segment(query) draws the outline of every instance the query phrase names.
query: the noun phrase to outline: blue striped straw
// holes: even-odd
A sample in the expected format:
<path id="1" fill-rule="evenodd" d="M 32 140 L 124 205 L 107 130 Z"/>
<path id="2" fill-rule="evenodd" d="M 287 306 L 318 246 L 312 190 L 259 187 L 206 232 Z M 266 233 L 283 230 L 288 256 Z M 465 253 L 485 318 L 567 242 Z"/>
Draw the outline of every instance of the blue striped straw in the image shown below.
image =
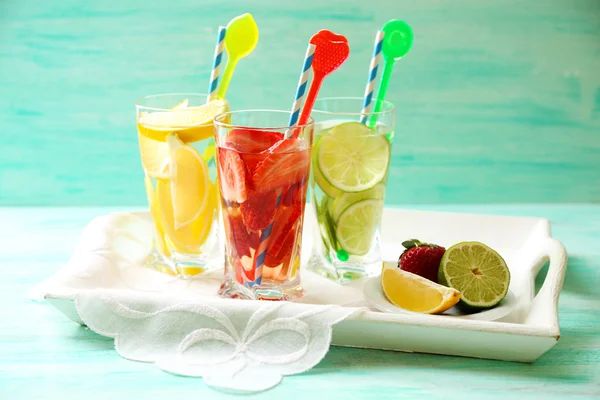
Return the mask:
<path id="1" fill-rule="evenodd" d="M 218 32 L 214 55 L 212 68 L 208 91 L 209 95 L 208 99 L 213 100 L 216 95 L 218 85 L 220 64 L 221 64 L 224 47 L 224 40 L 226 32 L 226 28 L 220 25 Z"/>
<path id="2" fill-rule="evenodd" d="M 297 125 L 301 107 L 303 102 L 312 63 L 316 46 L 310 43 L 306 52 L 300 77 L 298 83 L 297 90 L 291 112 L 289 122 L 290 127 Z M 262 282 L 262 270 L 267 251 L 268 239 L 271 235 L 274 223 L 271 223 L 268 227 L 263 230 L 261 236 L 257 254 L 255 269 L 255 278 L 253 282 L 249 283 L 249 287 Z M 285 135 L 285 139 L 291 139 L 294 129 L 288 129 Z M 276 205 L 279 206 L 282 196 L 281 192 L 277 199 Z"/>
<path id="3" fill-rule="evenodd" d="M 381 58 L 382 45 L 384 34 L 380 29 L 376 34 L 374 47 L 369 69 L 369 74 L 367 84 L 365 89 L 363 105 L 361 113 L 361 123 L 366 125 L 371 106 L 374 88 L 375 79 L 377 75 L 379 65 Z"/>
<path id="4" fill-rule="evenodd" d="M 316 46 L 313 44 L 309 44 L 305 56 L 304 62 L 298 84 L 295 99 L 289 121 L 289 126 L 291 127 L 296 125 L 299 119 L 300 111 L 304 98 L 314 54 Z M 286 133 L 285 139 L 289 139 L 294 131 L 289 129 Z"/>

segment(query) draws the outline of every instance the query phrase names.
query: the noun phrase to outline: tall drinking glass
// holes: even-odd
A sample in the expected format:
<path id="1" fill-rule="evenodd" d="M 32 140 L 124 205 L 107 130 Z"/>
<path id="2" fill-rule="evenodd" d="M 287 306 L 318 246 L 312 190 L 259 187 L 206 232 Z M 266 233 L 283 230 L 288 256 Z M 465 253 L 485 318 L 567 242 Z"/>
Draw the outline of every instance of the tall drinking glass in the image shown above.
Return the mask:
<path id="1" fill-rule="evenodd" d="M 381 270 L 380 229 L 394 133 L 395 108 L 392 103 L 384 101 L 380 112 L 361 115 L 363 98 L 325 98 L 316 101 L 312 114 L 315 121 L 315 144 L 313 149 L 310 185 L 311 191 L 311 201 L 316 218 L 313 251 L 309 264 L 309 268 L 326 277 L 341 282 L 377 275 Z M 361 119 L 366 119 L 366 124 L 360 123 Z"/>
<path id="2" fill-rule="evenodd" d="M 142 163 L 145 174 L 145 186 L 154 226 L 154 249 L 147 261 L 148 266 L 168 273 L 186 278 L 222 266 L 218 229 L 218 191 L 216 183 L 216 171 L 213 117 L 218 114 L 228 110 L 228 102 L 220 99 L 208 101 L 208 95 L 183 93 L 179 94 L 163 94 L 144 97 L 136 103 L 138 136 Z"/>
<path id="3" fill-rule="evenodd" d="M 217 159 L 221 206 L 225 235 L 225 276 L 219 294 L 224 297 L 253 299 L 286 300 L 304 295 L 300 283 L 300 255 L 301 251 L 303 218 L 306 196 L 314 125 L 312 119 L 307 124 L 294 127 L 288 125 L 289 111 L 250 110 L 224 113 L 215 117 L 215 135 L 217 146 Z"/>

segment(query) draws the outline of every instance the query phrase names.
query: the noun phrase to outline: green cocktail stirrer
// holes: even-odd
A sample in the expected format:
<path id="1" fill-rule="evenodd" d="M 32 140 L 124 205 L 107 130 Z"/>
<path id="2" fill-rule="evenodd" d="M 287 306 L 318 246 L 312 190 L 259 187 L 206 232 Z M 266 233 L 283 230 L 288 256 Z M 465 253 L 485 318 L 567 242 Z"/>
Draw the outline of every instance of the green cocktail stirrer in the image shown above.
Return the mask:
<path id="1" fill-rule="evenodd" d="M 413 41 L 413 33 L 411 28 L 406 22 L 399 20 L 390 20 L 382 28 L 384 35 L 382 46 L 382 52 L 384 60 L 384 68 L 375 103 L 374 113 L 380 112 L 382 108 L 391 76 L 393 68 L 396 62 L 407 54 L 411 49 Z M 372 129 L 376 124 L 376 116 L 372 116 L 370 123 Z"/>

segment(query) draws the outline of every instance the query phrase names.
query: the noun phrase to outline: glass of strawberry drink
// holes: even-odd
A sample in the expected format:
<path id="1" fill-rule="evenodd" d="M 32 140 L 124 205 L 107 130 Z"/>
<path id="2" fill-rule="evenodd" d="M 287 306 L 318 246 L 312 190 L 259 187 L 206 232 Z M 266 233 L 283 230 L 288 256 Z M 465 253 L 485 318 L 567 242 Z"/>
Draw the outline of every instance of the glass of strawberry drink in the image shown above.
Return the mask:
<path id="1" fill-rule="evenodd" d="M 313 132 L 313 122 L 311 118 L 307 124 L 293 127 L 288 126 L 289 111 L 250 110 L 223 113 L 215 117 L 215 138 L 217 145 L 217 165 L 225 238 L 225 269 L 224 280 L 219 292 L 222 297 L 252 299 L 285 300 L 302 296 L 303 290 L 300 284 L 300 257 L 304 209 L 306 198 Z"/>

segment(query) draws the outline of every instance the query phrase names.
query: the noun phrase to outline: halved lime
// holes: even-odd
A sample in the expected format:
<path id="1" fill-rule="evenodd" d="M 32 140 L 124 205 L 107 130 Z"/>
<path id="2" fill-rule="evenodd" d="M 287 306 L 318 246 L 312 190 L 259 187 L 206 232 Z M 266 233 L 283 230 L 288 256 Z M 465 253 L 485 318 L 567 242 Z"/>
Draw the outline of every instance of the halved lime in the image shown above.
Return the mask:
<path id="1" fill-rule="evenodd" d="M 316 154 L 317 167 L 315 171 L 319 171 L 328 184 L 341 192 L 359 192 L 367 190 L 382 182 L 386 175 L 390 159 L 390 144 L 384 135 L 376 134 L 368 127 L 358 122 L 346 122 L 331 128 L 328 134 L 321 139 Z"/>
<path id="2" fill-rule="evenodd" d="M 483 309 L 490 308 L 500 303 L 507 294 L 510 282 L 510 273 L 505 261 L 497 252 L 484 244 L 479 242 L 463 242 L 450 246 L 442 258 L 438 272 L 438 279 L 441 284 L 457 289 L 462 293 L 461 303 L 473 309 Z"/>
<path id="3" fill-rule="evenodd" d="M 351 254 L 361 256 L 367 254 L 370 250 L 377 225 L 380 221 L 383 208 L 383 201 L 368 199 L 356 203 L 347 208 L 341 215 L 337 221 L 336 236 L 340 247 Z"/>
<path id="4" fill-rule="evenodd" d="M 361 201 L 369 199 L 376 200 L 383 200 L 385 193 L 385 185 L 379 184 L 371 189 L 365 191 L 344 193 L 334 200 L 330 209 L 331 215 L 334 221 L 337 221 L 338 219 L 345 210 L 352 205 Z"/>

